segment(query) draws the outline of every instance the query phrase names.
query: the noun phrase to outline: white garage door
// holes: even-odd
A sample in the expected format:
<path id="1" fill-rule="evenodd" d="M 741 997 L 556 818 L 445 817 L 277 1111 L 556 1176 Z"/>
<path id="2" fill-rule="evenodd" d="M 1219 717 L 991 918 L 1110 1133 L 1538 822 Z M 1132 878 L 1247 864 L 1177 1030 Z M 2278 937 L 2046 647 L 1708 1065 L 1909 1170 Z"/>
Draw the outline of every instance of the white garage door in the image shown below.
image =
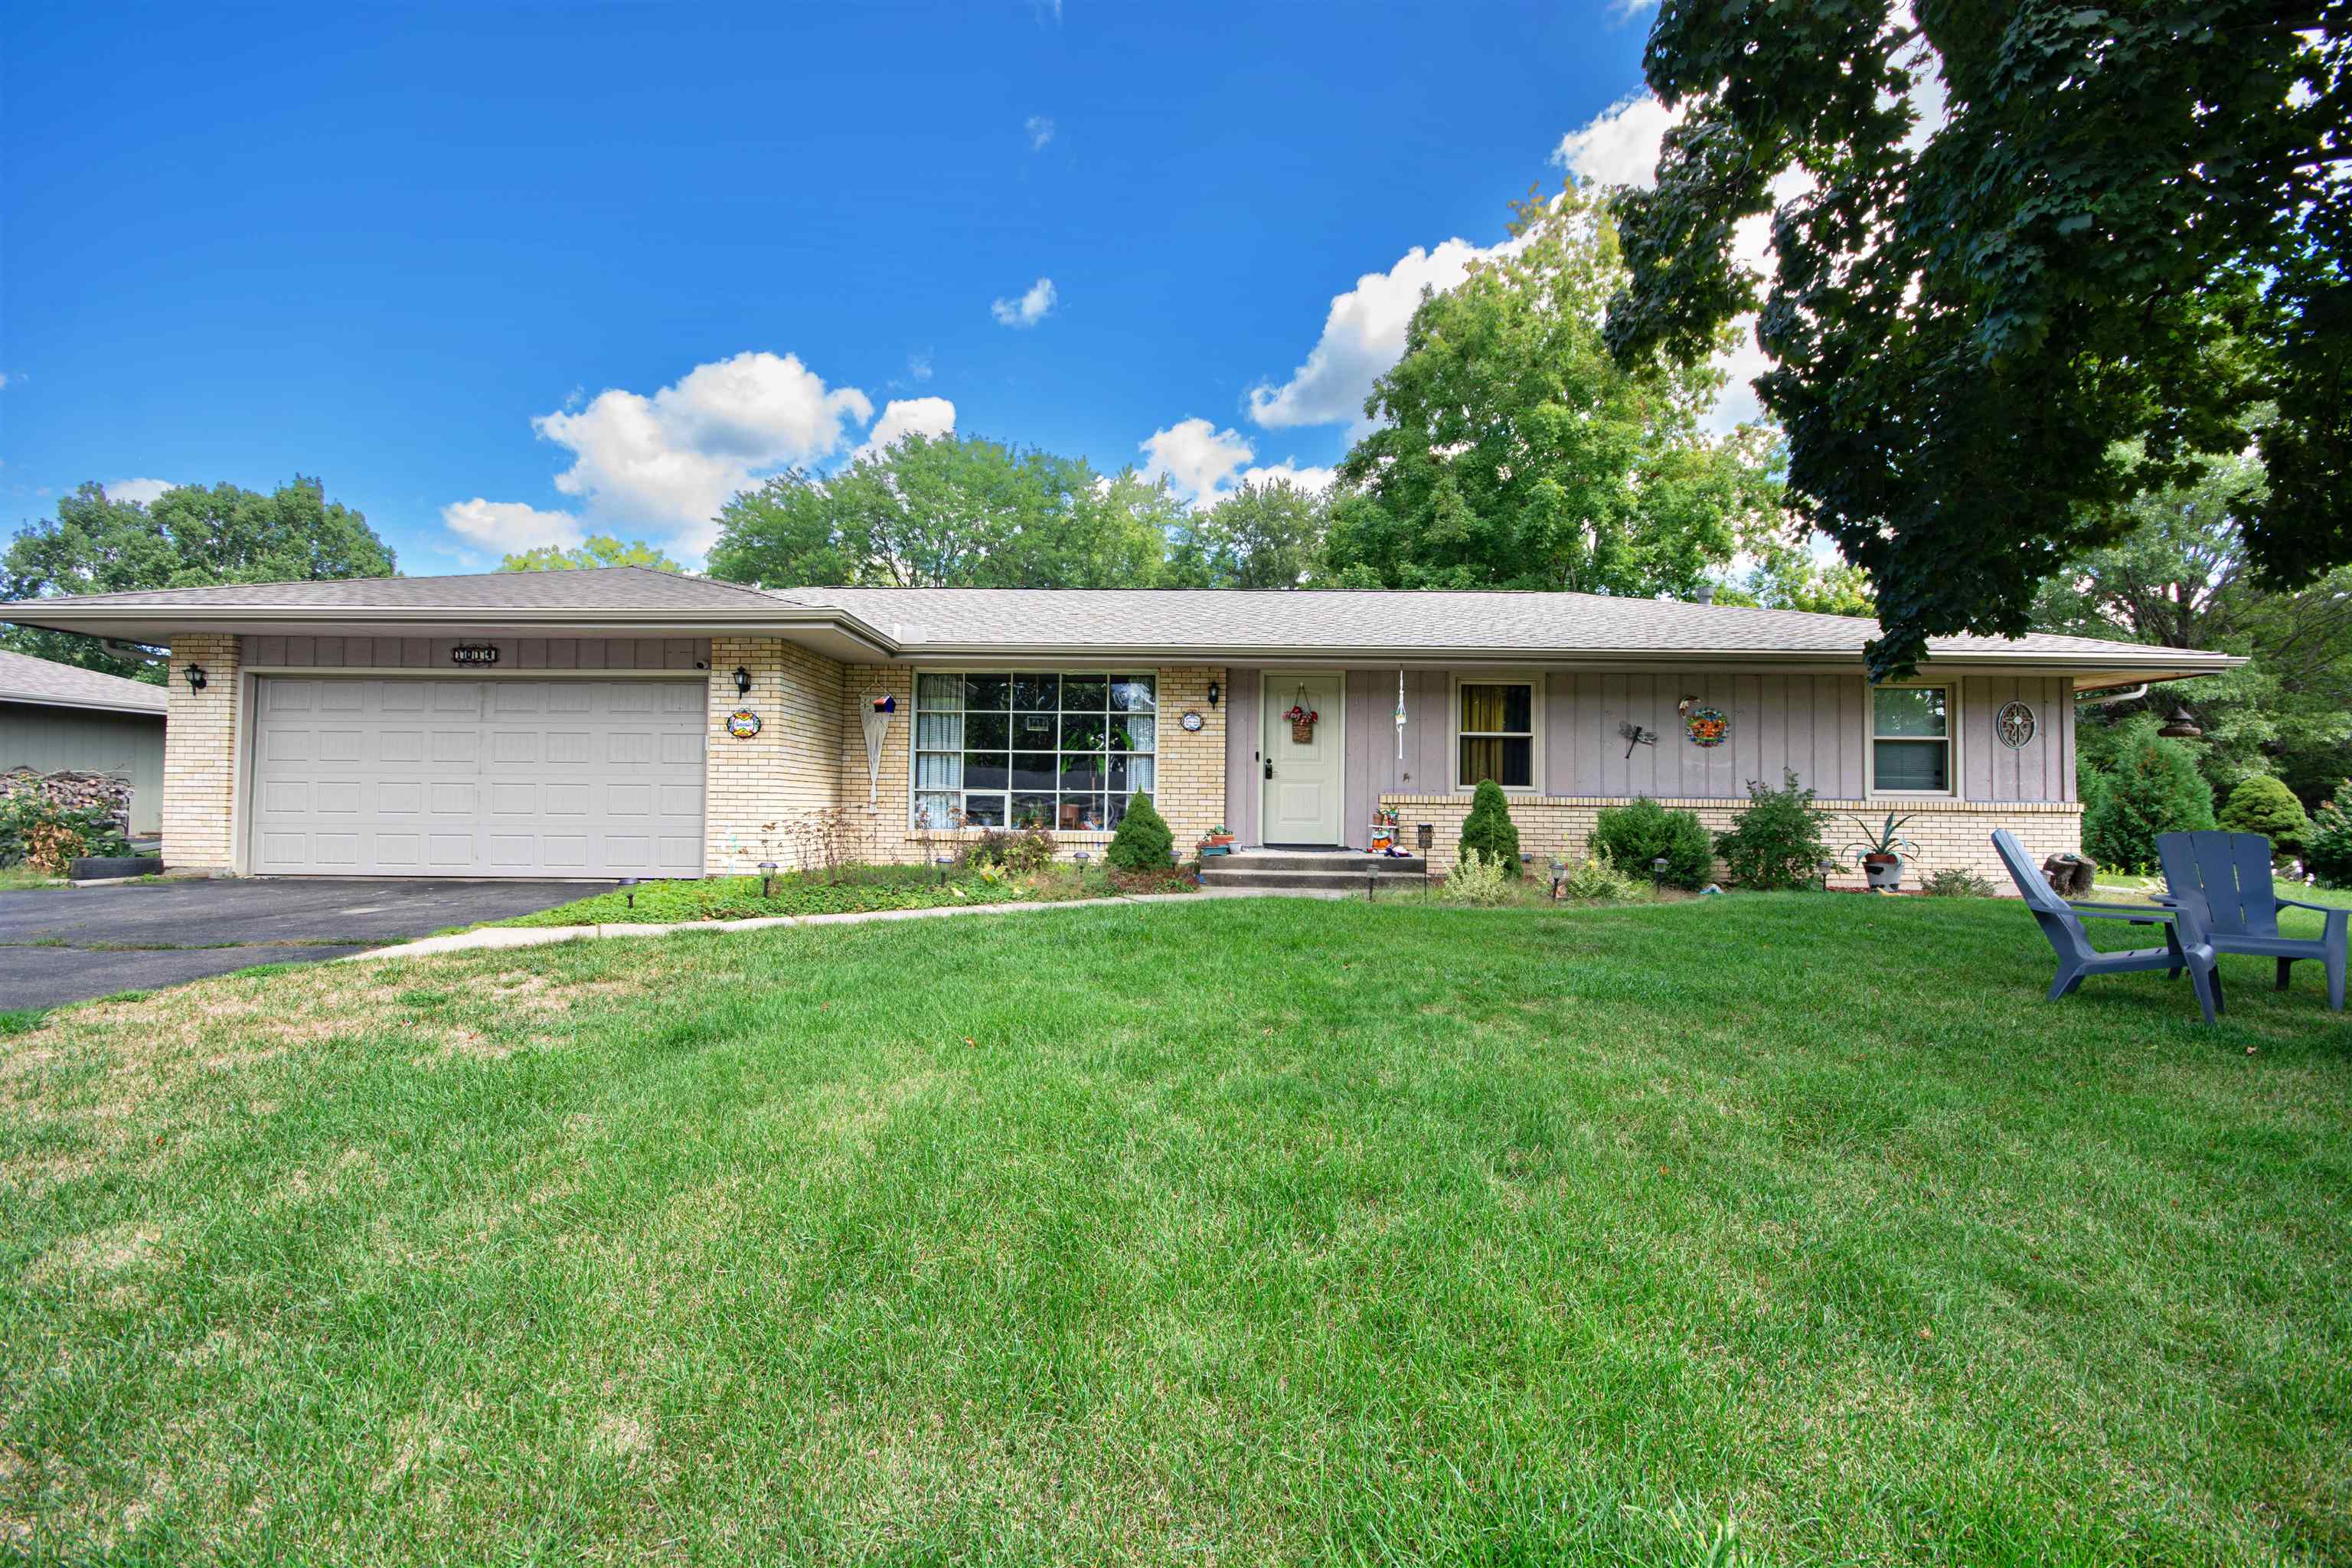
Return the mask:
<path id="1" fill-rule="evenodd" d="M 698 876 L 702 866 L 705 687 L 700 681 L 558 679 L 321 679 L 271 677 L 258 680 L 249 868 L 255 873 L 523 877 Z"/>

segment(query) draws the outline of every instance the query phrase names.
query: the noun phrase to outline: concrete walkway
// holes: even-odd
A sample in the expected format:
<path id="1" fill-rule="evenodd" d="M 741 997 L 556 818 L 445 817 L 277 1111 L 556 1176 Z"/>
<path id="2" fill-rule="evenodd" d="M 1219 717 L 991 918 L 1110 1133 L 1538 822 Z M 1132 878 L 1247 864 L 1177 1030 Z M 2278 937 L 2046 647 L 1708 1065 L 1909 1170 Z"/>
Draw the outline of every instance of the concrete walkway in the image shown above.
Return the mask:
<path id="1" fill-rule="evenodd" d="M 1278 897 L 1336 900 L 1361 895 L 1298 889 L 1203 889 L 1189 893 L 1138 894 L 1096 899 L 927 908 L 669 923 L 622 923 L 559 927 L 495 927 L 431 938 L 352 954 L 336 960 L 344 963 L 418 957 L 476 950 L 520 948 L 579 941 L 665 936 L 680 932 L 729 932 L 793 927 L 813 927 L 982 915 L 1013 914 L 1054 910 L 1168 903 L 1192 903 L 1206 900 Z"/>

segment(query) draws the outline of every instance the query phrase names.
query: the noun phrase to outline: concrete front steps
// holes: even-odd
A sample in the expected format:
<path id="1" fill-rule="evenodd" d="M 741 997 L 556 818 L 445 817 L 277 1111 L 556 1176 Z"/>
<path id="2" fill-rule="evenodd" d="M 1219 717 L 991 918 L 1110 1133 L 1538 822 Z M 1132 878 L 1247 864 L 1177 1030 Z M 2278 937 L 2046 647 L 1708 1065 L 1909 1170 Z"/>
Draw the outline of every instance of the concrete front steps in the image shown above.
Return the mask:
<path id="1" fill-rule="evenodd" d="M 1379 891 L 1418 889 L 1426 873 L 1423 858 L 1375 857 L 1353 849 L 1333 850 L 1249 849 L 1202 860 L 1201 880 L 1203 888 L 1305 890 L 1362 895 L 1373 882 L 1375 897 Z"/>

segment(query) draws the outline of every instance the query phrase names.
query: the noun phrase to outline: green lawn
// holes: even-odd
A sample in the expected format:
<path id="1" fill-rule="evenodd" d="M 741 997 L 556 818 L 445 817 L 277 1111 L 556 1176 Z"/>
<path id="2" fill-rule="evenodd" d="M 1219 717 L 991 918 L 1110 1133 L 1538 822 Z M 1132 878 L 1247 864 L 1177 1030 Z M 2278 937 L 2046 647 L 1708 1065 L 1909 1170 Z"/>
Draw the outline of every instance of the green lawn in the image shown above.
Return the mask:
<path id="1" fill-rule="evenodd" d="M 668 923 L 903 909 L 1066 900 L 1115 896 L 1118 890 L 1099 865 L 1081 871 L 1064 862 L 1028 872 L 985 876 L 971 867 L 950 868 L 944 877 L 935 867 L 856 865 L 833 879 L 820 873 L 784 873 L 764 882 L 757 876 L 653 881 L 488 924 L 505 926 L 564 926 L 614 923 Z"/>
<path id="2" fill-rule="evenodd" d="M 2276 997 L 2259 962 L 2227 960 L 2231 1021 L 2205 1030 L 2183 985 L 2133 975 L 2044 1005 L 2050 954 L 2017 903 L 1780 895 L 1573 911 L 1244 900 L 580 944 L 422 961 L 256 972 L 0 1031 L 0 1554 L 108 1563 L 1699 1563 L 1731 1521 L 1745 1563 L 2322 1563 L 2352 1553 L 2352 1029 L 2323 1010 L 2315 973 Z"/>

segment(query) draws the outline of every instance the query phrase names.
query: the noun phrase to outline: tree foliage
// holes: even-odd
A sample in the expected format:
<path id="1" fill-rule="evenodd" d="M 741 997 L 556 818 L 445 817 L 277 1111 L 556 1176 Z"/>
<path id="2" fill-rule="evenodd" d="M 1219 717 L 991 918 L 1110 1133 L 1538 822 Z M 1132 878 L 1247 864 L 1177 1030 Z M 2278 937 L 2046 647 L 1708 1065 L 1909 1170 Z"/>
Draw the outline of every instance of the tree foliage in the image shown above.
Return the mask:
<path id="1" fill-rule="evenodd" d="M 1712 441 L 1698 429 L 1723 381 L 1712 368 L 1644 361 L 1626 369 L 1612 359 L 1599 329 L 1604 302 L 1625 279 L 1613 223 L 1594 201 L 1571 188 L 1552 200 L 1531 198 L 1518 206 L 1514 245 L 1477 265 L 1455 289 L 1425 298 L 1412 317 L 1404 356 L 1376 383 L 1365 411 L 1382 425 L 1354 446 L 1339 470 L 1351 492 L 1333 508 L 1327 566 L 1332 581 L 1357 587 L 1562 589 L 1637 595 L 1687 595 L 1738 550 L 1748 531 L 1780 522 L 1775 452 L 1767 440 Z"/>
<path id="2" fill-rule="evenodd" d="M 1298 588 L 1321 573 L 1331 508 L 1328 495 L 1284 479 L 1245 486 L 1213 505 L 1196 510 L 1175 527 L 1162 581 L 1168 586 L 1265 590 Z"/>
<path id="3" fill-rule="evenodd" d="M 2109 738 L 2082 735 L 2078 741 L 2078 792 L 2084 803 L 2083 838 L 2084 852 L 2099 863 L 2130 873 L 2147 870 L 2157 865 L 2156 837 L 2164 833 L 2208 830 L 2214 827 L 2213 792 L 2198 770 L 2193 753 L 2179 742 L 2157 735 L 2154 718 L 2143 715 L 2118 727 Z"/>
<path id="4" fill-rule="evenodd" d="M 1624 193 L 1619 205 L 1632 279 L 1610 307 L 1609 341 L 1626 363 L 1705 360 L 1726 325 L 1759 306 L 1759 283 L 1732 256 L 1738 221 L 1771 211 L 1776 268 L 1758 325 L 1776 364 L 1757 389 L 1789 437 L 1791 497 L 1875 583 L 1884 633 L 1871 649 L 1874 674 L 1907 671 L 1933 634 L 2024 632 L 2037 585 L 2074 556 L 2126 532 L 2134 496 L 2180 480 L 2190 458 L 2235 451 L 2256 419 L 2272 487 L 2244 523 L 2248 557 L 2273 580 L 2292 584 L 2352 558 L 2352 516 L 2341 502 L 2352 461 L 2352 183 L 2341 178 L 2352 105 L 2347 0 L 2160 0 L 2125 8 L 2056 0 L 1876 0 L 1758 5 L 1744 0 L 1666 0 L 1650 36 L 1644 71 L 1661 99 L 1687 111 L 1666 140 L 1654 190 Z M 1921 126 L 1913 99 L 1940 82 L 1949 109 L 1941 127 Z"/>
<path id="5" fill-rule="evenodd" d="M 968 435 L 909 436 L 825 479 L 792 471 L 736 496 L 724 507 L 708 563 L 714 577 L 761 585 L 1100 587 L 1149 585 L 1158 580 L 1171 530 L 1182 510 L 1163 483 L 1146 482 L 1130 471 L 1101 479 L 1087 462 Z"/>
<path id="6" fill-rule="evenodd" d="M 247 583 L 386 576 L 394 573 L 394 556 L 359 512 L 326 500 L 320 480 L 299 476 L 267 495 L 226 483 L 173 488 L 148 505 L 110 499 L 97 483 L 86 483 L 58 501 L 54 516 L 24 527 L 0 559 L 0 600 L 21 601 L 58 595 Z M 109 653 L 99 639 L 13 626 L 0 634 L 0 647 L 109 673 L 163 679 L 159 662 Z"/>
<path id="7" fill-rule="evenodd" d="M 587 569 L 636 566 L 680 574 L 686 569 L 656 546 L 642 540 L 624 542 L 614 536 L 590 535 L 578 545 L 567 549 L 551 544 L 504 555 L 498 569 L 506 572 Z"/>
<path id="8" fill-rule="evenodd" d="M 2040 591 L 2033 617 L 2036 630 L 2245 655 L 2251 665 L 2223 675 L 2155 686 L 2144 700 L 2084 710 L 2085 731 L 2150 712 L 2163 718 L 2185 708 L 2205 732 L 2192 748 L 2216 794 L 2226 795 L 2249 776 L 2275 773 L 2314 805 L 2352 770 L 2352 568 L 2341 568 L 2313 583 L 2288 591 L 2265 587 L 2252 572 L 2242 534 L 2244 519 L 2267 499 L 2263 472 L 2255 462 L 2232 457 L 2204 466 L 2178 485 L 2149 492 L 2130 502 L 2133 529 L 2116 542 L 2087 553 Z"/>
<path id="9" fill-rule="evenodd" d="M 2306 868 L 2325 885 L 2333 888 L 2352 888 L 2352 778 L 2339 783 L 2331 798 L 2322 804 L 2305 833 L 2304 856 Z"/>

